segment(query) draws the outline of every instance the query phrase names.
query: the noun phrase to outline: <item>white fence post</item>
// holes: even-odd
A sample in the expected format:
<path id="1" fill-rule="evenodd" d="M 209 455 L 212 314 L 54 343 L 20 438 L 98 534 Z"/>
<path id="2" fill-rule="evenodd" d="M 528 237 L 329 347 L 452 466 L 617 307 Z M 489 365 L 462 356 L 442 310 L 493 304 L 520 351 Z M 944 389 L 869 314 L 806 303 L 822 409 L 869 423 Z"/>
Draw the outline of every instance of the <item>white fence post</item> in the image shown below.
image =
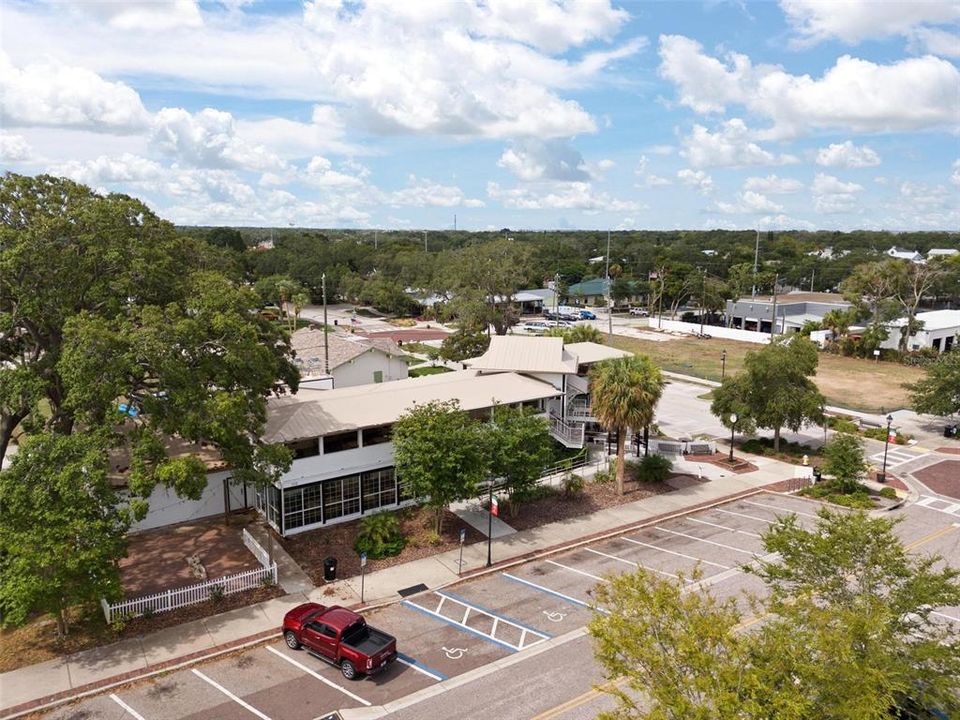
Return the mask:
<path id="1" fill-rule="evenodd" d="M 101 607 L 104 613 L 105 619 L 107 624 L 110 625 L 112 618 L 111 606 L 104 598 L 100 598 Z"/>

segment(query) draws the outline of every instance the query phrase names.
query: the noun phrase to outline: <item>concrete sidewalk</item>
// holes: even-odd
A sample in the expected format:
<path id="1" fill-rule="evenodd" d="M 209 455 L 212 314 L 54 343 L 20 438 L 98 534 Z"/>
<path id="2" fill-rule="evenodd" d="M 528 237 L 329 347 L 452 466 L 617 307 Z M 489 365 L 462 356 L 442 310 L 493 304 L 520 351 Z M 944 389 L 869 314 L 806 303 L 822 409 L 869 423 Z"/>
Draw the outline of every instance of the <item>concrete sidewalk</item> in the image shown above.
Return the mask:
<path id="1" fill-rule="evenodd" d="M 0 674 L 0 716 L 6 718 L 84 693 L 96 692 L 131 680 L 171 670 L 197 660 L 240 648 L 279 634 L 282 617 L 292 607 L 306 600 L 360 607 L 361 578 L 357 576 L 315 588 L 308 588 L 262 603 L 176 626 L 151 634 Z M 581 517 L 495 538 L 492 543 L 492 553 L 497 569 L 548 552 L 553 552 L 621 531 L 629 527 L 712 504 L 794 477 L 794 466 L 766 458 L 748 456 L 759 470 L 741 475 L 726 474 L 721 477 L 711 469 L 711 480 L 672 492 L 613 507 Z M 458 581 L 459 549 L 369 573 L 364 578 L 364 608 L 400 601 L 399 590 L 421 583 L 432 590 Z M 487 543 L 481 542 L 463 547 L 463 577 L 485 572 Z"/>

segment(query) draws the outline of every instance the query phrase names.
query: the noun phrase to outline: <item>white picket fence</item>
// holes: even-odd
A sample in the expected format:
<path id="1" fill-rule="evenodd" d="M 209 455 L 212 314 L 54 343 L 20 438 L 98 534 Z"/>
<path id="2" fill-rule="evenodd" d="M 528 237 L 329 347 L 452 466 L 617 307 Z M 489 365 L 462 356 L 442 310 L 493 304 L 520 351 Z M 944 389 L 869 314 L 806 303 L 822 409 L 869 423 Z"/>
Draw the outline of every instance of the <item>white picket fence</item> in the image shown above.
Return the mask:
<path id="1" fill-rule="evenodd" d="M 242 539 L 244 544 L 258 560 L 263 568 L 269 568 L 271 564 L 269 554 L 249 532 L 245 527 L 242 531 Z"/>
<path id="2" fill-rule="evenodd" d="M 142 616 L 146 613 L 157 613 L 176 609 L 209 600 L 219 591 L 211 590 L 216 586 L 220 587 L 224 596 L 259 587 L 268 579 L 273 583 L 277 583 L 277 566 L 275 562 L 271 566 L 226 576 L 196 584 L 110 604 L 101 597 L 101 604 L 107 624 L 110 624 L 115 616 L 129 618 Z"/>

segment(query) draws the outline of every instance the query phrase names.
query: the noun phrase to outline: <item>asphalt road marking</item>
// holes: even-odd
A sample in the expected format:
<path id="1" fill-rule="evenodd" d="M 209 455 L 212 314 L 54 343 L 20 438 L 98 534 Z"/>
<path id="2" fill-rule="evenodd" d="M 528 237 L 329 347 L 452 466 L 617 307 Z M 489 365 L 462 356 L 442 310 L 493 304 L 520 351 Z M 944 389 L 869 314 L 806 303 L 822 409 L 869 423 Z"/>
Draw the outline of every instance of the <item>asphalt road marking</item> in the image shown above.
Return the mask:
<path id="1" fill-rule="evenodd" d="M 146 719 L 127 704 L 115 694 L 112 693 L 108 696 L 136 720 L 144 720 Z"/>
<path id="2" fill-rule="evenodd" d="M 402 653 L 398 653 L 397 657 L 397 661 L 431 678 L 441 682 L 449 678 L 444 674 L 431 668 L 428 668 L 417 661 L 413 658 Z"/>
<path id="3" fill-rule="evenodd" d="M 710 565 L 724 569 L 730 569 L 730 566 L 725 565 L 711 561 L 706 560 L 693 556 L 688 555 L 675 551 L 669 550 L 665 548 L 624 536 L 621 539 L 628 542 L 680 557 L 708 565 Z"/>
<path id="4" fill-rule="evenodd" d="M 776 506 L 770 504 L 747 500 L 742 500 L 743 503 L 755 506 L 774 510 L 779 513 L 788 514 L 793 514 L 807 517 L 815 519 L 819 519 L 818 515 Z"/>
<path id="5" fill-rule="evenodd" d="M 952 525 L 942 528 L 927 535 L 909 544 L 905 545 L 905 549 L 909 551 L 917 548 L 925 544 L 941 537 L 957 529 L 957 524 L 952 524 Z"/>
<path id="6" fill-rule="evenodd" d="M 744 513 L 726 510 L 718 507 L 716 508 L 712 508 L 711 511 L 718 512 L 756 521 L 765 523 L 766 524 L 771 524 L 776 521 Z"/>
<path id="7" fill-rule="evenodd" d="M 642 567 L 645 569 L 676 579 L 680 578 L 672 573 L 654 568 L 634 561 L 623 558 L 587 547 L 583 548 L 583 549 L 594 554 L 618 561 L 622 563 L 630 565 L 637 568 Z"/>
<path id="8" fill-rule="evenodd" d="M 192 669 L 192 673 L 200 678 L 249 711 L 263 720 L 271 720 L 271 718 L 237 696 L 212 679 L 202 673 L 196 669 Z"/>
<path id="9" fill-rule="evenodd" d="M 684 519 L 689 521 L 713 527 L 727 531 L 727 532 L 744 534 L 755 538 L 760 539 L 762 536 L 758 534 L 744 530 L 733 528 L 727 526 L 712 522 L 692 517 L 684 518 Z"/>
<path id="10" fill-rule="evenodd" d="M 664 532 L 683 537 L 693 540 L 713 545 L 726 549 L 748 555 L 754 556 L 755 552 L 751 551 L 702 538 L 685 533 L 680 532 L 667 529 L 660 526 L 655 526 L 655 529 Z"/>
<path id="11" fill-rule="evenodd" d="M 520 577 L 505 572 L 500 575 L 506 579 L 529 587 L 538 591 L 557 597 L 573 604 L 591 610 L 595 609 L 604 614 L 609 614 L 609 611 L 602 608 L 594 608 L 588 603 L 584 601 L 559 592 Z"/>
<path id="12" fill-rule="evenodd" d="M 932 496 L 922 496 L 922 499 L 915 503 L 915 505 L 946 514 L 956 516 L 960 515 L 957 511 L 960 511 L 960 504 L 951 501 L 946 499 Z M 939 507 L 934 505 L 940 502 L 947 507 Z"/>
<path id="13" fill-rule="evenodd" d="M 609 583 L 608 579 L 584 571 L 577 568 L 571 567 L 555 561 L 547 559 L 545 562 L 577 574 L 590 578 L 599 582 Z"/>
<path id="14" fill-rule="evenodd" d="M 330 687 L 335 689 L 366 706 L 370 706 L 371 703 L 360 697 L 338 684 L 322 676 L 311 668 L 288 656 L 272 647 L 267 646 L 265 649 L 270 652 L 306 673 L 319 680 Z"/>

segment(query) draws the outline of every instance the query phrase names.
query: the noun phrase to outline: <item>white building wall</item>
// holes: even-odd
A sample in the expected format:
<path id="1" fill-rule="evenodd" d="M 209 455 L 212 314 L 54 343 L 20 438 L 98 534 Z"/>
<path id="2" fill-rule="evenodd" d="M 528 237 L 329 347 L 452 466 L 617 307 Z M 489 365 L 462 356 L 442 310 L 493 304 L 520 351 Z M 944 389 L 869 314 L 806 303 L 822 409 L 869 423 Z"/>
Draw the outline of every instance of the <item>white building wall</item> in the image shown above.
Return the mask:
<path id="1" fill-rule="evenodd" d="M 224 513 L 223 479 L 230 476 L 228 472 L 220 472 L 207 475 L 207 485 L 198 501 L 194 501 L 177 497 L 174 491 L 159 485 L 148 499 L 149 509 L 147 516 L 132 526 L 130 532 L 137 532 L 173 524 L 205 518 Z M 230 503 L 231 511 L 255 506 L 255 490 L 250 486 L 247 490 L 247 505 L 244 504 L 243 485 L 230 483 Z"/>
<path id="2" fill-rule="evenodd" d="M 770 334 L 711 325 L 704 325 L 704 332 L 716 338 L 721 338 L 767 345 L 770 341 Z M 687 323 L 674 320 L 651 318 L 649 324 L 650 329 L 661 329 L 667 331 L 694 334 L 700 332 L 700 323 Z"/>
<path id="3" fill-rule="evenodd" d="M 378 350 L 371 350 L 332 370 L 335 388 L 349 387 L 374 383 L 374 373 L 378 371 L 382 372 L 382 382 L 388 382 L 396 380 L 406 379 L 409 375 L 407 363 L 400 357 L 389 356 Z"/>
<path id="4" fill-rule="evenodd" d="M 907 337 L 907 350 L 913 350 L 932 347 L 935 339 L 940 339 L 940 349 L 942 353 L 947 338 L 954 337 L 960 332 L 960 326 L 930 330 L 920 330 L 915 335 Z M 901 334 L 899 325 L 888 328 L 889 335 L 887 339 L 881 343 L 881 347 L 894 350 L 899 349 Z M 957 347 L 959 343 L 955 339 L 952 347 Z"/>

